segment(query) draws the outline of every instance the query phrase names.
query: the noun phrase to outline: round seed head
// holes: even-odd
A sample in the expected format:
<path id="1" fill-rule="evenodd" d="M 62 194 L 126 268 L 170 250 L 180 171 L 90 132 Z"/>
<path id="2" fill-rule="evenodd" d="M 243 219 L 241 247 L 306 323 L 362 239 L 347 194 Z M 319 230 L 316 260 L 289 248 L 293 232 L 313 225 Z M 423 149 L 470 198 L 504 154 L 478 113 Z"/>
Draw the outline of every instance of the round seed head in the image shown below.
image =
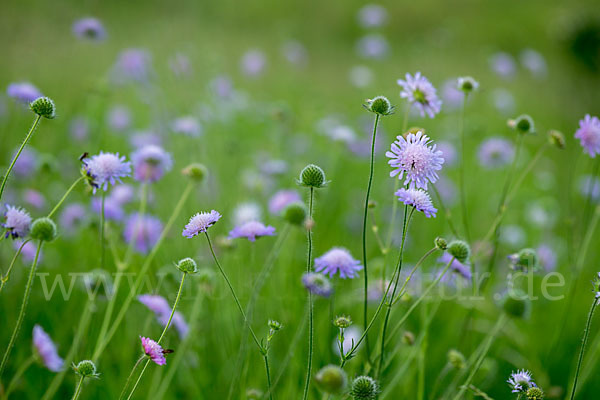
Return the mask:
<path id="1" fill-rule="evenodd" d="M 56 238 L 57 234 L 57 227 L 53 220 L 44 216 L 43 218 L 39 218 L 34 221 L 31 227 L 30 236 L 32 239 L 50 242 Z"/>
<path id="2" fill-rule="evenodd" d="M 382 96 L 378 96 L 372 99 L 367 99 L 365 107 L 370 111 L 377 114 L 382 115 L 390 115 L 393 111 L 393 107 L 390 102 L 386 97 Z"/>
<path id="3" fill-rule="evenodd" d="M 542 390 L 538 387 L 533 387 L 529 388 L 526 393 L 527 400 L 543 400 L 544 394 Z"/>
<path id="4" fill-rule="evenodd" d="M 455 259 L 462 263 L 464 263 L 469 259 L 470 255 L 470 246 L 466 242 L 459 240 L 454 240 L 448 244 L 447 249 L 448 253 L 452 255 Z"/>
<path id="5" fill-rule="evenodd" d="M 335 326 L 342 329 L 348 328 L 351 324 L 352 326 L 352 321 L 350 317 L 341 315 L 335 318 L 334 323 Z"/>
<path id="6" fill-rule="evenodd" d="M 352 381 L 350 393 L 351 397 L 355 400 L 372 400 L 376 398 L 379 391 L 379 387 L 376 381 L 372 378 L 368 376 L 359 376 Z"/>
<path id="7" fill-rule="evenodd" d="M 452 349 L 448 351 L 447 356 L 448 362 L 450 365 L 456 369 L 461 369 L 465 368 L 466 364 L 466 362 L 465 358 L 463 354 L 457 350 L 453 349 Z"/>
<path id="8" fill-rule="evenodd" d="M 30 103 L 30 109 L 36 114 L 42 117 L 49 119 L 55 119 L 55 104 L 50 98 L 46 97 L 40 97 Z"/>
<path id="9" fill-rule="evenodd" d="M 96 367 L 94 363 L 90 360 L 83 360 L 78 363 L 74 368 L 76 373 L 81 376 L 84 377 L 95 377 L 98 375 L 96 371 Z"/>
<path id="10" fill-rule="evenodd" d="M 283 212 L 283 218 L 290 224 L 299 226 L 303 224 L 306 218 L 307 214 L 307 210 L 305 205 L 301 202 L 293 202 L 286 206 Z"/>
<path id="11" fill-rule="evenodd" d="M 184 258 L 178 262 L 176 266 L 181 272 L 193 274 L 197 272 L 198 271 L 197 266 L 197 264 L 193 259 L 189 258 Z"/>
<path id="12" fill-rule="evenodd" d="M 434 243 L 437 249 L 442 250 L 442 251 L 447 249 L 448 245 L 447 240 L 441 237 L 437 237 L 434 241 Z"/>
<path id="13" fill-rule="evenodd" d="M 300 184 L 307 187 L 320 188 L 324 186 L 327 183 L 323 169 L 318 166 L 313 164 L 309 164 L 301 171 L 299 179 Z"/>
<path id="14" fill-rule="evenodd" d="M 323 392 L 331 394 L 338 394 L 343 392 L 347 385 L 347 376 L 345 372 L 338 366 L 334 365 L 327 365 L 317 372 L 315 376 L 315 380 L 318 386 Z"/>
<path id="15" fill-rule="evenodd" d="M 182 174 L 190 178 L 195 181 L 201 182 L 207 178 L 208 174 L 208 169 L 203 164 L 197 163 L 190 164 L 182 170 Z"/>

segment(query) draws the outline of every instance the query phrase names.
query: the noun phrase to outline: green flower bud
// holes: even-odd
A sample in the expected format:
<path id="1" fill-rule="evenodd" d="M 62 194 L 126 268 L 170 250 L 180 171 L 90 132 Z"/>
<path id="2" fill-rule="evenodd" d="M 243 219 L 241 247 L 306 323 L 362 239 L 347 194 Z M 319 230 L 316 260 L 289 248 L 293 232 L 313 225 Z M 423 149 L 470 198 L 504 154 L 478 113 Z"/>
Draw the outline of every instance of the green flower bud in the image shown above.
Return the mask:
<path id="1" fill-rule="evenodd" d="M 403 343 L 409 346 L 412 346 L 415 342 L 415 336 L 412 332 L 408 331 L 405 331 L 402 336 L 402 339 L 401 339 Z"/>
<path id="2" fill-rule="evenodd" d="M 457 350 L 453 349 L 452 349 L 448 351 L 447 355 L 448 363 L 453 367 L 456 369 L 462 369 L 466 367 L 466 362 L 465 358 L 463 354 Z"/>
<path id="3" fill-rule="evenodd" d="M 83 377 L 97 377 L 98 375 L 97 373 L 95 364 L 90 360 L 83 360 L 78 363 L 74 368 L 75 372 L 79 375 Z"/>
<path id="4" fill-rule="evenodd" d="M 318 166 L 313 164 L 309 164 L 301 171 L 299 179 L 299 183 L 304 186 L 309 187 L 316 188 L 320 188 L 326 185 L 326 180 L 324 171 Z"/>
<path id="5" fill-rule="evenodd" d="M 434 241 L 435 247 L 440 250 L 446 250 L 448 246 L 447 240 L 441 237 L 437 237 Z"/>
<path id="6" fill-rule="evenodd" d="M 30 235 L 32 239 L 50 242 L 56 238 L 57 234 L 57 228 L 55 223 L 51 219 L 46 217 L 42 217 L 35 220 L 31 226 Z"/>
<path id="7" fill-rule="evenodd" d="M 346 316 L 339 316 L 335 318 L 334 323 L 335 326 L 342 329 L 348 328 L 351 324 L 352 326 L 352 321 L 350 317 Z"/>
<path id="8" fill-rule="evenodd" d="M 327 365 L 317 372 L 315 376 L 315 381 L 320 389 L 326 393 L 333 394 L 339 394 L 343 392 L 347 385 L 347 376 L 345 372 L 339 366 L 333 365 Z"/>
<path id="9" fill-rule="evenodd" d="M 550 144 L 560 149 L 564 149 L 566 147 L 566 143 L 564 135 L 559 131 L 555 130 L 552 130 L 548 132 L 548 139 Z"/>
<path id="10" fill-rule="evenodd" d="M 379 387 L 376 381 L 372 378 L 368 376 L 360 376 L 355 378 L 351 384 L 350 396 L 355 400 L 374 400 L 379 392 Z"/>
<path id="11" fill-rule="evenodd" d="M 197 163 L 192 163 L 186 167 L 182 170 L 182 174 L 194 180 L 194 181 L 201 182 L 207 178 L 208 174 L 208 170 L 203 164 Z"/>
<path id="12" fill-rule="evenodd" d="M 508 123 L 509 127 L 516 130 L 519 134 L 535 133 L 535 128 L 533 119 L 528 115 L 524 114 L 519 116 L 513 120 L 509 120 Z"/>
<path id="13" fill-rule="evenodd" d="M 198 271 L 197 266 L 197 264 L 193 259 L 189 258 L 184 258 L 178 262 L 176 266 L 181 272 L 193 274 L 197 272 Z"/>
<path id="14" fill-rule="evenodd" d="M 304 203 L 298 201 L 288 204 L 284 210 L 282 215 L 285 221 L 293 225 L 299 226 L 303 224 L 306 218 L 307 214 L 307 209 Z"/>
<path id="15" fill-rule="evenodd" d="M 538 255 L 536 250 L 531 248 L 525 248 L 514 254 L 507 256 L 512 265 L 513 269 L 521 270 L 524 271 L 533 270 L 533 271 L 537 270 L 539 263 Z"/>
<path id="16" fill-rule="evenodd" d="M 447 248 L 448 253 L 452 255 L 455 259 L 462 263 L 465 263 L 469 259 L 470 255 L 470 246 L 466 242 L 459 240 L 454 240 L 449 243 Z"/>
<path id="17" fill-rule="evenodd" d="M 522 290 L 516 289 L 512 294 L 512 295 L 506 292 L 501 302 L 504 312 L 509 315 L 516 318 L 525 318 L 528 316 L 530 309 L 530 302 L 527 296 Z"/>
<path id="18" fill-rule="evenodd" d="M 46 97 L 40 97 L 30 103 L 30 109 L 36 114 L 42 117 L 49 119 L 55 119 L 55 104 L 50 98 Z"/>
<path id="19" fill-rule="evenodd" d="M 469 76 L 465 76 L 467 77 L 462 77 L 458 78 L 458 88 L 462 91 L 466 93 L 469 93 L 478 89 L 479 85 L 479 83 L 473 78 Z"/>
<path id="20" fill-rule="evenodd" d="M 275 320 L 269 320 L 268 323 L 269 328 L 274 331 L 278 331 L 282 329 L 282 327 L 283 327 L 281 323 Z"/>
<path id="21" fill-rule="evenodd" d="M 527 400 L 543 400 L 544 394 L 542 390 L 538 387 L 532 387 L 527 390 L 526 394 Z"/>
<path id="22" fill-rule="evenodd" d="M 382 96 L 378 96 L 372 99 L 367 99 L 366 102 L 365 108 L 370 111 L 377 114 L 382 115 L 389 115 L 393 113 L 394 108 L 386 97 Z"/>

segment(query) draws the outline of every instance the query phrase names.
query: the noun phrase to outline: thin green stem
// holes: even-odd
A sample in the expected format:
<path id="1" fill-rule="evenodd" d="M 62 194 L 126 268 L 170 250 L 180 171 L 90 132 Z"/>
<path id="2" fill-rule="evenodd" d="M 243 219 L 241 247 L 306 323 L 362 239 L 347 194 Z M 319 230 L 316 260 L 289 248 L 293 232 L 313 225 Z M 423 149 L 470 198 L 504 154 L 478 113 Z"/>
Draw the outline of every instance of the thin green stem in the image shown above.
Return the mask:
<path id="1" fill-rule="evenodd" d="M 22 363 L 19 368 L 15 373 L 15 374 L 8 385 L 6 391 L 3 396 L 3 399 L 8 399 L 10 394 L 13 390 L 16 384 L 25 372 L 32 364 L 35 360 L 35 356 L 31 355 L 27 360 Z"/>
<path id="2" fill-rule="evenodd" d="M 10 279 L 10 275 L 16 261 L 21 252 L 24 247 L 31 239 L 28 239 L 24 241 L 23 242 L 20 246 L 12 259 L 8 269 L 7 270 L 6 274 L 1 278 L 0 283 L 0 292 L 1 292 L 4 286 L 8 281 Z"/>
<path id="3" fill-rule="evenodd" d="M 171 324 L 175 311 L 180 299 L 185 279 L 188 273 L 184 272 L 182 276 L 178 292 L 169 318 L 166 325 L 165 326 L 162 333 L 157 342 L 159 345 L 166 333 Z"/>
<path id="4" fill-rule="evenodd" d="M 308 291 L 308 301 L 309 313 L 308 317 L 309 321 L 308 344 L 308 351 L 307 370 L 303 396 L 303 400 L 307 400 L 308 395 L 312 370 L 313 342 L 313 300 L 311 290 Z M 306 271 L 307 273 L 311 271 L 312 257 L 312 227 L 307 232 L 308 251 L 307 252 L 307 264 Z M 309 218 L 312 222 L 313 212 L 314 188 L 310 186 L 309 203 Z"/>
<path id="5" fill-rule="evenodd" d="M 81 176 L 71 185 L 60 200 L 55 206 L 52 210 L 46 217 L 51 218 L 61 206 L 64 202 L 68 196 L 80 181 L 81 181 L 85 178 Z"/>
<path id="6" fill-rule="evenodd" d="M 143 375 L 149 364 L 151 360 L 148 358 L 144 366 L 129 395 L 126 400 L 130 400 L 132 397 L 140 382 Z"/>
<path id="7" fill-rule="evenodd" d="M 105 193 L 103 190 L 101 197 L 101 214 L 100 233 L 101 247 L 100 268 L 104 271 L 105 263 L 105 249 L 106 245 L 105 240 Z"/>
<path id="8" fill-rule="evenodd" d="M 21 307 L 17 322 L 12 334 L 7 348 L 4 354 L 2 361 L 0 365 L 0 379 L 6 366 L 12 349 L 15 343 L 23 321 L 27 306 L 33 282 L 38 261 L 40 252 L 42 247 L 43 241 L 40 240 L 37 247 L 35 257 L 32 264 L 30 271 L 29 277 L 26 285 Z"/>
<path id="9" fill-rule="evenodd" d="M 582 363 L 589 334 L 591 324 L 593 316 L 595 309 L 598 304 L 598 299 L 595 298 L 587 318 L 586 326 L 584 331 L 584 335 L 582 341 L 581 349 L 579 354 L 577 366 L 570 396 L 570 400 L 574 400 L 578 381 L 578 379 Z"/>
<path id="10" fill-rule="evenodd" d="M 263 356 L 265 365 L 267 381 L 268 395 L 270 400 L 273 400 L 271 385 L 270 371 L 269 368 L 268 355 L 266 352 Z"/>
<path id="11" fill-rule="evenodd" d="M 86 378 L 83 376 L 81 376 L 78 383 L 74 394 L 72 398 L 72 400 L 76 400 L 78 399 L 82 389 L 83 380 Z"/>
<path id="12" fill-rule="evenodd" d="M 127 389 L 129 385 L 135 371 L 139 365 L 146 357 L 145 355 L 142 355 L 136 362 L 133 367 L 129 374 L 124 387 L 121 392 L 119 399 L 120 400 L 124 397 Z"/>
<path id="13" fill-rule="evenodd" d="M 459 131 L 461 139 L 461 163 L 459 173 L 459 180 L 461 203 L 463 223 L 465 231 L 465 236 L 470 243 L 470 233 L 468 221 L 468 216 L 466 200 L 465 177 L 466 142 L 464 124 L 466 103 L 469 95 L 465 93 L 462 101 L 459 123 Z"/>
<path id="14" fill-rule="evenodd" d="M 363 311 L 363 327 L 365 331 L 366 329 L 368 321 L 368 278 L 367 255 L 367 246 L 366 235 L 369 204 L 369 200 L 372 184 L 374 173 L 374 165 L 375 147 L 378 123 L 380 118 L 380 114 L 376 114 L 376 116 L 373 128 L 370 162 L 370 166 L 368 183 L 365 198 L 363 220 L 362 243 L 364 275 L 364 288 Z M 365 341 L 368 356 L 370 353 L 369 338 L 367 334 Z"/>
<path id="15" fill-rule="evenodd" d="M 37 115 L 32 126 L 29 131 L 17 152 L 13 158 L 9 167 L 3 178 L 0 188 L 0 201 L 2 198 L 3 192 L 9 176 L 15 164 L 21 153 L 27 144 L 36 128 L 40 120 L 41 116 Z"/>

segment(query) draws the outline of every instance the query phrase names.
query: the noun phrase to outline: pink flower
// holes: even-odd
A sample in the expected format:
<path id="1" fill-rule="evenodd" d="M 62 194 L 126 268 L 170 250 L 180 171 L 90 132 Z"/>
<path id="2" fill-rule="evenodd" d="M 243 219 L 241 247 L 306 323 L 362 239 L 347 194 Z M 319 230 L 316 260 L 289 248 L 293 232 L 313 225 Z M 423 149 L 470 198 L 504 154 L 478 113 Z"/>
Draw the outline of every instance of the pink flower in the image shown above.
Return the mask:
<path id="1" fill-rule="evenodd" d="M 144 353 L 154 362 L 158 365 L 166 365 L 166 360 L 164 356 L 164 351 L 162 347 L 158 343 L 151 339 L 140 336 Z"/>

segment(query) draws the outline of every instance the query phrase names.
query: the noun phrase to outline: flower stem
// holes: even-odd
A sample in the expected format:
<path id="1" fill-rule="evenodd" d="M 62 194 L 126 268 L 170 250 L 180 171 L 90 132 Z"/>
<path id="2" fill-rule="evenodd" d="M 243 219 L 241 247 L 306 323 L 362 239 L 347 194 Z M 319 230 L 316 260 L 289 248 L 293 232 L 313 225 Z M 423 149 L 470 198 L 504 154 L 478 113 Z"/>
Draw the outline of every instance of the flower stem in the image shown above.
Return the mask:
<path id="1" fill-rule="evenodd" d="M 76 400 L 78 399 L 81 392 L 83 380 L 86 378 L 83 376 L 81 376 L 77 385 L 76 390 L 72 398 L 72 400 Z"/>
<path id="2" fill-rule="evenodd" d="M 269 366 L 268 358 L 268 354 L 266 352 L 263 356 L 265 364 L 266 374 L 267 380 L 267 384 L 269 399 L 272 400 L 273 400 L 272 392 L 271 387 L 271 382 Z"/>
<path id="3" fill-rule="evenodd" d="M 24 241 L 23 242 L 13 257 L 5 275 L 1 277 L 0 284 L 0 292 L 1 292 L 4 286 L 8 281 L 10 279 L 10 275 L 13 267 L 17 259 L 21 252 L 24 247 L 31 239 L 28 239 Z"/>
<path id="4" fill-rule="evenodd" d="M 36 251 L 35 257 L 32 264 L 30 271 L 29 277 L 26 285 L 21 307 L 17 322 L 12 334 L 7 348 L 4 354 L 2 361 L 0 365 L 0 378 L 6 366 L 12 349 L 15 343 L 23 321 L 29 298 L 33 282 L 38 261 L 40 252 L 42 247 L 43 241 L 39 241 Z"/>
<path id="5" fill-rule="evenodd" d="M 119 400 L 121 400 L 124 396 L 126 392 L 127 387 L 128 387 L 132 377 L 135 371 L 139 365 L 146 357 L 145 355 L 142 355 L 136 362 L 133 367 L 127 379 L 124 387 L 119 397 Z"/>
<path id="6" fill-rule="evenodd" d="M 68 189 L 60 200 L 52 210 L 46 217 L 51 218 L 56 212 L 64 202 L 73 189 L 75 188 L 78 183 L 84 179 L 83 175 L 77 179 Z"/>
<path id="7" fill-rule="evenodd" d="M 313 346 L 313 302 L 311 290 L 308 290 L 308 302 L 309 312 L 308 319 L 309 323 L 308 332 L 308 353 L 307 370 L 305 383 L 303 396 L 303 400 L 307 399 L 309 390 L 312 366 Z M 311 271 L 312 257 L 312 228 L 309 228 L 307 234 L 308 249 L 307 254 L 307 264 L 306 271 L 307 273 Z M 310 186 L 309 203 L 309 218 L 312 222 L 313 212 L 314 188 Z"/>
<path id="8" fill-rule="evenodd" d="M 594 298 L 594 301 L 588 315 L 586 326 L 584 331 L 584 335 L 582 341 L 581 349 L 579 354 L 577 366 L 570 396 L 570 400 L 573 400 L 575 396 L 579 374 L 584 355 L 589 333 L 590 328 L 593 316 L 595 309 L 598 304 L 598 299 Z"/>
<path id="9" fill-rule="evenodd" d="M 32 126 L 29 131 L 21 145 L 16 154 L 13 158 L 9 167 L 3 178 L 0 188 L 0 199 L 2 199 L 3 192 L 9 176 L 16 162 L 24 148 L 27 144 L 31 137 L 40 120 L 41 116 L 37 115 Z"/>
<path id="10" fill-rule="evenodd" d="M 132 389 L 132 390 L 127 398 L 127 400 L 130 400 L 132 397 L 139 384 L 140 381 L 151 360 L 148 358 L 141 372 Z"/>
<path id="11" fill-rule="evenodd" d="M 177 306 L 180 299 L 185 279 L 188 273 L 184 272 L 182 276 L 178 292 L 169 318 L 167 323 L 164 328 L 162 333 L 157 342 L 159 345 L 160 343 L 164 337 L 168 329 L 169 328 Z"/>
<path id="12" fill-rule="evenodd" d="M 105 263 L 105 226 L 105 193 L 103 190 L 101 198 L 101 214 L 100 233 L 101 247 L 100 268 L 104 271 Z"/>
<path id="13" fill-rule="evenodd" d="M 378 123 L 379 121 L 380 115 L 376 113 L 376 116 L 373 128 L 370 161 L 370 166 L 368 183 L 365 198 L 363 220 L 362 242 L 364 277 L 364 288 L 363 311 L 363 327 L 365 331 L 366 329 L 368 321 L 368 306 L 368 273 L 367 262 L 366 235 L 369 204 L 369 198 L 371 190 L 374 172 L 374 165 L 375 147 Z M 369 339 L 367 334 L 365 341 L 368 356 L 370 353 Z"/>
<path id="14" fill-rule="evenodd" d="M 464 124 L 465 116 L 465 110 L 468 96 L 465 92 L 462 103 L 459 121 L 459 131 L 461 139 L 461 162 L 459 174 L 460 190 L 461 203 L 463 223 L 465 231 L 465 236 L 470 243 L 470 233 L 468 221 L 468 216 L 466 200 L 465 179 L 465 164 L 466 150 L 465 141 L 466 143 L 465 134 Z"/>

